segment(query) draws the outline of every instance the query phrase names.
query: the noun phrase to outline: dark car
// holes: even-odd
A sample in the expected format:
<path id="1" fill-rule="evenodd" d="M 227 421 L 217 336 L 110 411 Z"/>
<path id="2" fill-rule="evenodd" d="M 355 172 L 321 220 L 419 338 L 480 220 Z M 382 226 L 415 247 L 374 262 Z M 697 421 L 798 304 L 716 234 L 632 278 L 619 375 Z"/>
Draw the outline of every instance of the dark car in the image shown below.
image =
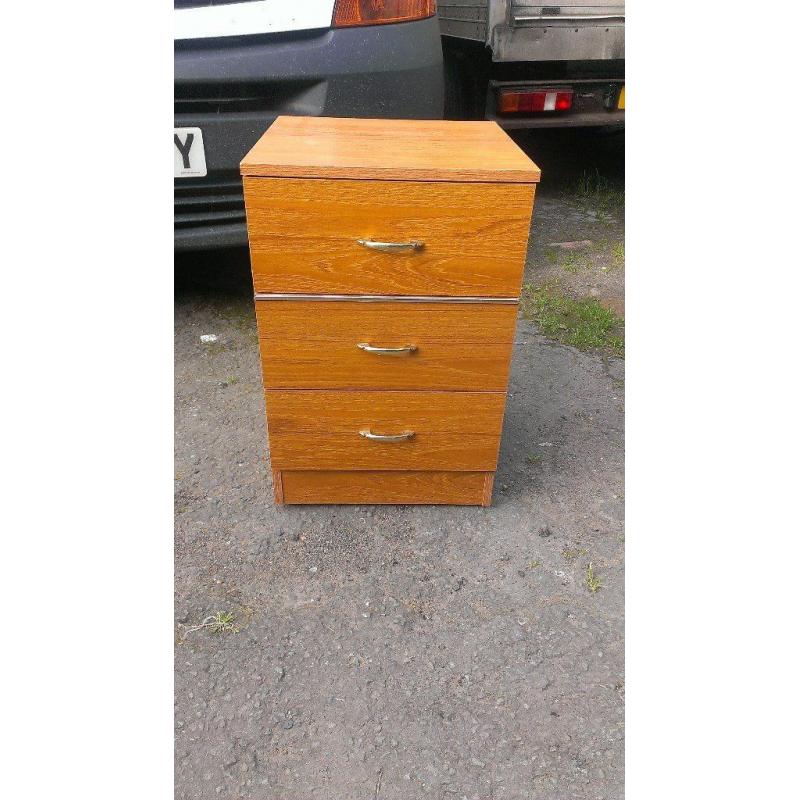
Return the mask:
<path id="1" fill-rule="evenodd" d="M 242 245 L 247 242 L 239 161 L 278 115 L 313 115 L 346 117 L 441 118 L 443 113 L 443 72 L 440 33 L 434 0 L 248 0 L 230 3 L 223 0 L 175 0 L 175 121 L 174 144 L 175 180 L 175 249 L 182 250 Z"/>

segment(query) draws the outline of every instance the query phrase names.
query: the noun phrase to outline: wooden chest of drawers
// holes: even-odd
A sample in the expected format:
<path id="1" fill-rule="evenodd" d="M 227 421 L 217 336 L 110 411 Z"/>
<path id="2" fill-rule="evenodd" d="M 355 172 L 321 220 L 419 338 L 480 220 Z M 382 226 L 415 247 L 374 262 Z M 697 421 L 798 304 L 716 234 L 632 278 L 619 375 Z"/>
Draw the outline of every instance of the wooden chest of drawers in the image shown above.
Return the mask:
<path id="1" fill-rule="evenodd" d="M 243 177 L 275 496 L 277 503 L 430 503 L 490 505 L 500 438 L 517 309 L 535 190 L 541 172 L 495 123 L 279 117 L 240 164 Z"/>

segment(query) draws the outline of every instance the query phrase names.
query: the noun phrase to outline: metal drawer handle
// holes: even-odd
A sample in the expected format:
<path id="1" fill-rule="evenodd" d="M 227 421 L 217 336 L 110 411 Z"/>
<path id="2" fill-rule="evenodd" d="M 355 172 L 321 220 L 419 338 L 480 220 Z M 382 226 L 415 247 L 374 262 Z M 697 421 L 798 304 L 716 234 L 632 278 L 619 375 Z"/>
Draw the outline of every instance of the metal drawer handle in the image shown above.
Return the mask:
<path id="1" fill-rule="evenodd" d="M 394 252 L 410 250 L 416 251 L 421 250 L 424 246 L 424 242 L 416 240 L 405 242 L 388 242 L 376 241 L 365 239 L 358 239 L 357 243 L 362 246 L 369 249 L 385 252 Z"/>
<path id="2" fill-rule="evenodd" d="M 410 440 L 415 435 L 415 431 L 406 431 L 400 434 L 394 435 L 386 435 L 374 433 L 367 429 L 359 431 L 360 435 L 365 438 L 373 441 L 390 442 L 398 442 Z"/>
<path id="3" fill-rule="evenodd" d="M 414 345 L 410 345 L 396 348 L 382 347 L 377 347 L 373 346 L 368 343 L 358 343 L 357 347 L 365 352 L 386 355 L 400 355 L 409 354 L 415 352 L 418 348 Z"/>

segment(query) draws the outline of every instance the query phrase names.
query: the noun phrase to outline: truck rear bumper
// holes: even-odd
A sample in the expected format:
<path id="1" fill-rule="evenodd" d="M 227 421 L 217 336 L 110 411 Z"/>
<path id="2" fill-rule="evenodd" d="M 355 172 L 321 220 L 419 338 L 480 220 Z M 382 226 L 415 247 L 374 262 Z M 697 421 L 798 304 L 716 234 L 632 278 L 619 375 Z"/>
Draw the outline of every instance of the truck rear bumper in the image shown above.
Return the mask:
<path id="1" fill-rule="evenodd" d="M 620 90 L 624 85 L 624 79 L 580 79 L 576 80 L 545 80 L 489 81 L 486 100 L 486 118 L 507 129 L 546 128 L 605 126 L 611 127 L 624 125 L 625 110 L 616 108 Z M 502 88 L 549 89 L 573 89 L 573 108 L 563 112 L 540 112 L 532 114 L 497 114 L 497 93 Z"/>
<path id="2" fill-rule="evenodd" d="M 433 119 L 442 117 L 444 85 L 438 20 L 434 17 L 416 22 L 277 35 L 175 42 L 175 127 L 198 127 L 202 130 L 208 174 L 203 178 L 175 179 L 175 250 L 183 250 L 246 244 L 245 216 L 238 162 L 280 114 L 322 116 Z"/>
<path id="3" fill-rule="evenodd" d="M 595 127 L 609 127 L 624 126 L 624 110 L 617 111 L 587 112 L 582 113 L 548 116 L 515 118 L 507 117 L 498 117 L 487 113 L 486 118 L 494 121 L 502 127 L 509 130 L 535 128 Z"/>

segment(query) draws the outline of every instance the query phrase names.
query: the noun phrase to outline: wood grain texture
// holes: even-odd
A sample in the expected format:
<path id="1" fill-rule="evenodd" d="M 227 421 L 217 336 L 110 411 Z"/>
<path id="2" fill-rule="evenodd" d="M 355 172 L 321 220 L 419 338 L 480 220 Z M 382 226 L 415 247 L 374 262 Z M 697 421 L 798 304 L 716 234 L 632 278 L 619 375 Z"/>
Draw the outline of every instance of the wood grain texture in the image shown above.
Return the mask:
<path id="1" fill-rule="evenodd" d="M 280 470 L 272 469 L 274 495 L 276 504 L 280 505 L 284 503 L 283 487 L 282 478 L 282 474 Z"/>
<path id="2" fill-rule="evenodd" d="M 276 120 L 240 163 L 241 174 L 249 176 L 317 177 L 397 180 L 538 182 L 542 174 L 540 170 L 494 121 L 399 120 L 303 117 L 281 116 Z"/>
<path id="3" fill-rule="evenodd" d="M 424 504 L 489 505 L 485 501 L 485 488 L 487 480 L 491 481 L 491 473 L 473 472 L 431 471 L 427 472 L 407 471 L 284 471 L 281 475 L 285 489 L 284 502 L 291 504 L 312 504 L 327 503 L 350 504 Z"/>
<path id="4" fill-rule="evenodd" d="M 489 473 L 485 473 L 484 484 L 481 504 L 485 507 L 491 507 L 494 476 L 494 472 Z"/>
<path id="5" fill-rule="evenodd" d="M 493 392 L 322 391 L 267 390 L 265 394 L 272 466 L 277 469 L 493 471 L 496 466 L 506 393 Z M 367 429 L 374 433 L 395 435 L 411 429 L 416 434 L 408 441 L 389 443 L 367 440 L 358 433 Z"/>
<path id="6" fill-rule="evenodd" d="M 517 309 L 514 305 L 428 303 L 275 301 L 257 300 L 256 305 L 264 384 L 266 388 L 347 389 L 417 389 L 506 391 Z M 416 346 L 417 350 L 409 355 L 390 356 L 365 352 L 356 346 L 360 342 L 387 347 Z"/>
<path id="7" fill-rule="evenodd" d="M 535 185 L 467 184 L 244 178 L 244 188 L 254 288 L 263 293 L 354 294 L 519 297 L 535 190 Z M 421 240 L 426 244 L 422 250 L 387 253 L 369 250 L 356 243 L 359 238 L 394 242 Z"/>
<path id="8" fill-rule="evenodd" d="M 257 312 L 276 503 L 446 503 L 490 505 L 500 438 L 516 313 L 516 306 L 391 302 L 391 296 L 464 297 L 519 297 L 536 185 L 541 172 L 495 123 L 280 117 L 241 162 L 255 292 L 260 293 L 386 296 L 386 302 L 257 301 Z M 385 253 L 360 247 L 358 239 L 425 242 L 421 250 Z M 415 344 L 417 351 L 409 356 L 382 356 L 357 349 L 358 342 L 387 347 Z M 415 431 L 409 442 L 375 442 L 358 435 L 365 428 L 381 435 Z"/>

